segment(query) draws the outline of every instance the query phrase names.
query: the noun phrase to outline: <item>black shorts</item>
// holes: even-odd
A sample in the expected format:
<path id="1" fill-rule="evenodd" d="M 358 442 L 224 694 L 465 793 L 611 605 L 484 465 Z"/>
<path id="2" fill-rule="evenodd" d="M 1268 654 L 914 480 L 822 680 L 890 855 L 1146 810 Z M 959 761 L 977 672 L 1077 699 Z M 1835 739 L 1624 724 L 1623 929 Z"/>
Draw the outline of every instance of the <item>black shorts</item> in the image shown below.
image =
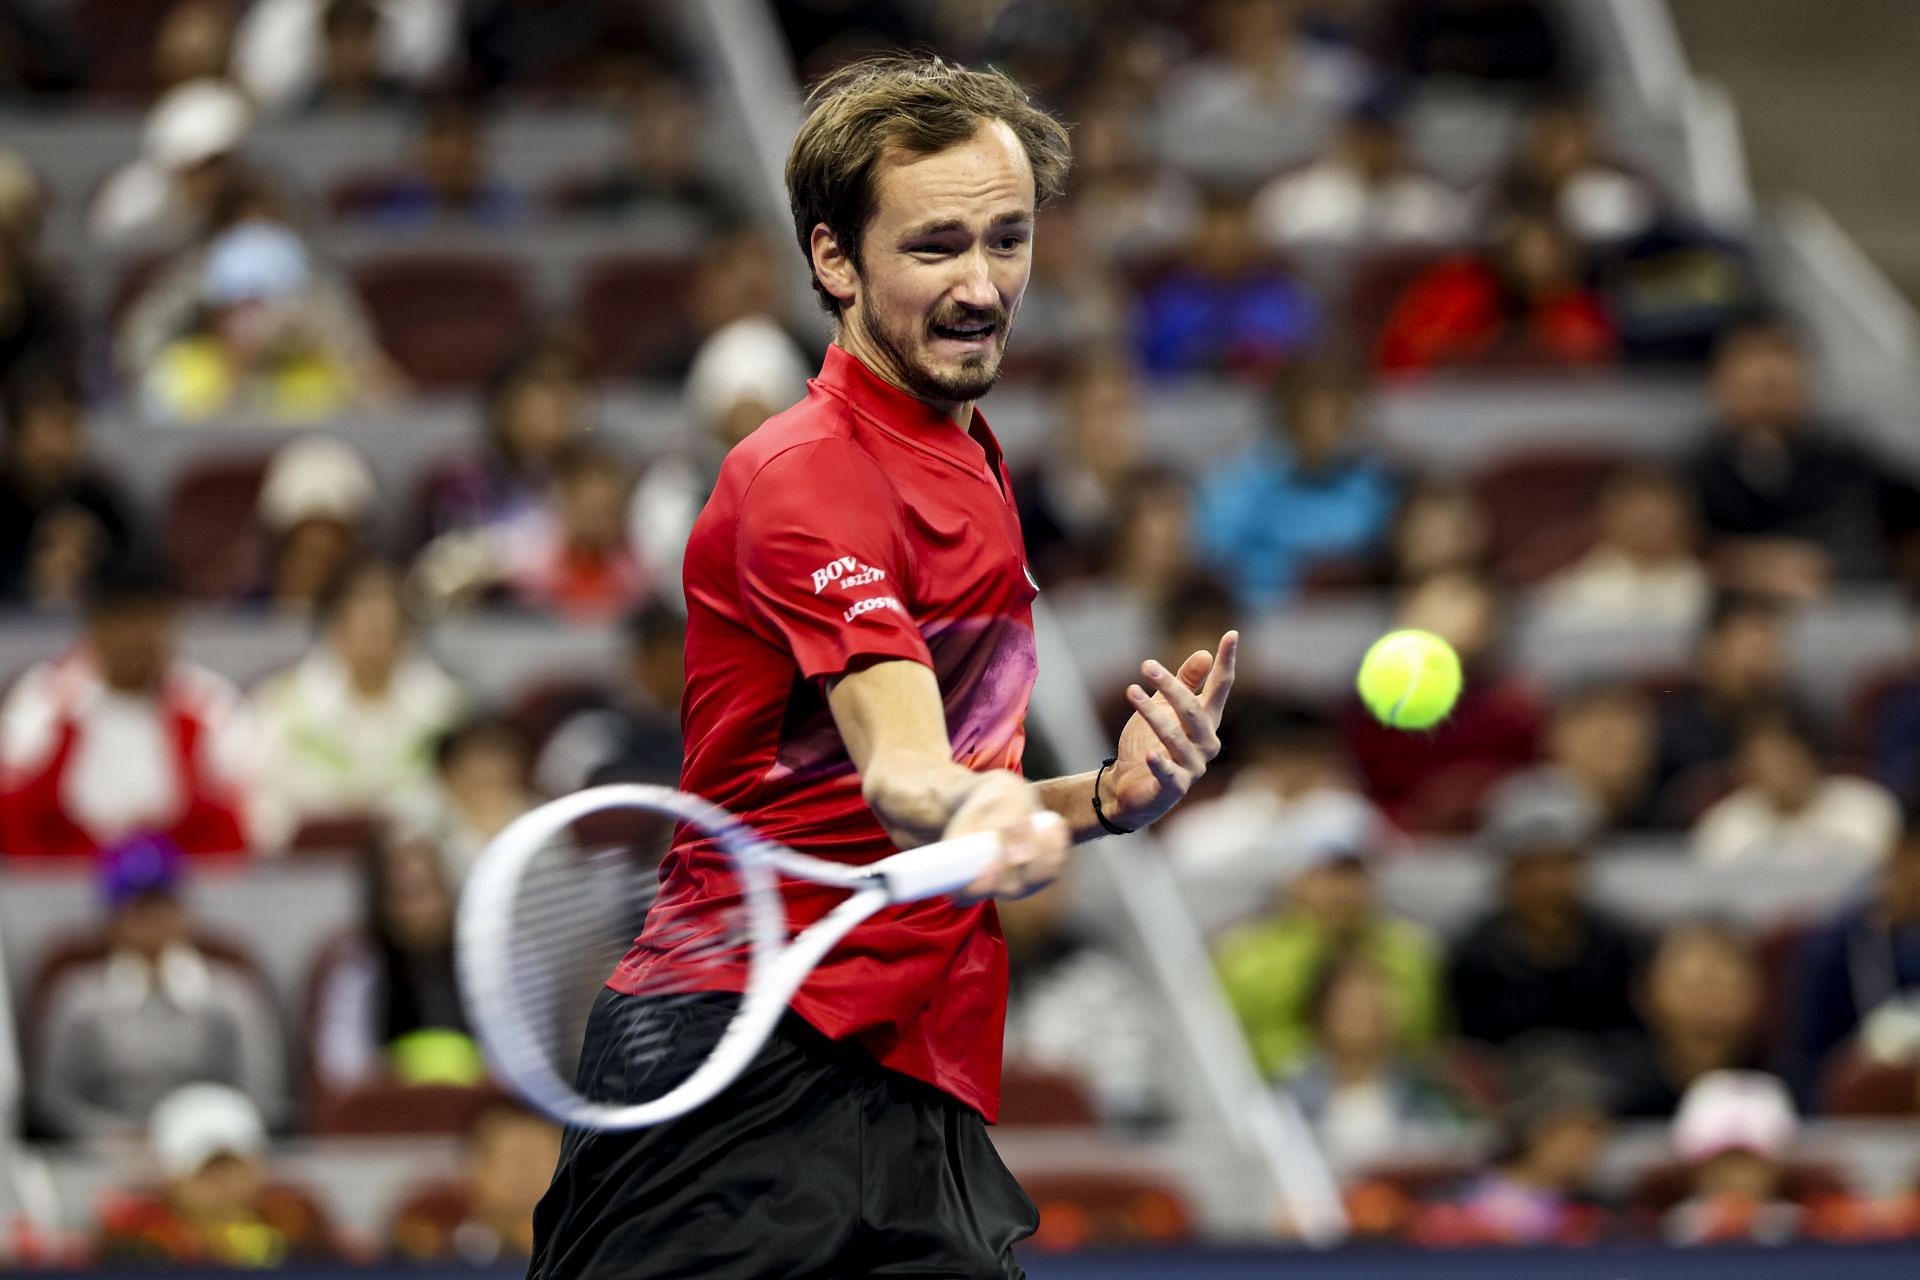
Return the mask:
<path id="1" fill-rule="evenodd" d="M 859 1046 L 834 1042 L 789 1014 L 744 1074 L 716 1098 L 685 1117 L 634 1133 L 567 1129 L 553 1183 L 536 1209 L 533 1280 L 840 1280 L 891 1276 L 1024 1280 L 1011 1248 L 1038 1227 L 1037 1210 L 998 1157 L 980 1115 L 942 1092 L 882 1067 Z M 673 1018 L 670 1033 L 679 1062 L 656 1067 L 683 1076 L 714 1044 L 735 1006 L 730 995 L 660 1004 L 608 990 L 597 999 L 586 1032 L 577 1087 L 596 1101 L 634 1101 L 658 1095 L 631 1076 L 621 1051 L 638 1019 Z"/>

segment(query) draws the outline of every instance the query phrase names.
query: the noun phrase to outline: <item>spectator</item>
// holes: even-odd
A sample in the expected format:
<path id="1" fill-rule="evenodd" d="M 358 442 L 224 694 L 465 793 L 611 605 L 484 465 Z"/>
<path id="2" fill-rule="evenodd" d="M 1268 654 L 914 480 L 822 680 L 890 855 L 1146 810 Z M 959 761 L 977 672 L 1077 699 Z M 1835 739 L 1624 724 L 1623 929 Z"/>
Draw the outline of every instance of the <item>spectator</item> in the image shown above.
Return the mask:
<path id="1" fill-rule="evenodd" d="M 1623 358 L 1634 365 L 1677 366 L 1689 373 L 1709 359 L 1727 333 L 1769 305 L 1752 246 L 1741 238 L 1702 227 L 1669 206 L 1646 229 L 1624 241 L 1608 246 L 1598 265 L 1596 285 L 1620 336 Z"/>
<path id="2" fill-rule="evenodd" d="M 140 837 L 106 851 L 99 866 L 107 918 L 103 957 L 66 970 L 49 990 L 38 1041 L 36 1104 L 43 1125 L 58 1137 L 96 1139 L 135 1136 L 167 1094 L 188 1083 L 210 1081 L 242 1089 L 259 1113 L 277 1119 L 285 1109 L 285 1069 L 281 1027 L 268 996 L 252 974 L 204 952 L 193 940 L 188 916 L 180 900 L 182 854 L 165 838 Z"/>
<path id="3" fill-rule="evenodd" d="M 589 430 L 589 392 L 579 350 L 562 335 L 549 335 L 512 356 L 491 378 L 485 397 L 485 443 L 479 456 L 440 468 L 431 479 L 427 503 L 427 537 L 458 531 L 502 528 L 537 519 L 552 478 L 553 460 L 566 444 Z"/>
<path id="4" fill-rule="evenodd" d="M 1863 683 L 1853 696 L 1869 700 L 1864 710 L 1860 748 L 1872 764 L 1872 776 L 1909 806 L 1920 799 L 1920 636 L 1916 636 L 1915 657 L 1910 663 L 1912 669 L 1882 683 Z"/>
<path id="5" fill-rule="evenodd" d="M 156 243 L 173 245 L 206 235 L 253 180 L 240 149 L 253 124 L 252 104 L 236 86 L 220 77 L 205 77 L 169 88 L 150 108 L 143 127 L 140 156 L 110 175 L 93 197 L 87 215 L 89 233 L 95 241 L 109 246 Z"/>
<path id="6" fill-rule="evenodd" d="M 1591 904 L 1585 884 L 1586 851 L 1598 818 L 1583 796 L 1564 788 L 1510 789 L 1497 797 L 1481 842 L 1502 864 L 1498 905 L 1472 925 L 1453 951 L 1448 979 L 1459 1032 L 1466 1038 L 1501 1047 L 1533 1031 L 1551 1030 L 1595 1039 L 1638 1027 L 1630 996 L 1639 943 L 1623 926 Z"/>
<path id="7" fill-rule="evenodd" d="M 1384 463 L 1359 436 L 1360 389 L 1353 372 L 1329 360 L 1310 360 L 1293 365 L 1280 378 L 1266 433 L 1249 451 L 1220 465 L 1203 481 L 1196 504 L 1196 540 L 1206 558 L 1228 578 L 1244 608 L 1261 609 L 1288 602 L 1315 562 L 1353 562 L 1371 554 L 1385 537 L 1396 503 L 1397 485 Z"/>
<path id="8" fill-rule="evenodd" d="M 1082 213 L 1076 224 L 1083 235 L 1073 241 L 1072 253 L 1104 262 L 1144 260 L 1175 249 L 1191 237 L 1200 211 L 1200 196 L 1190 179 L 1156 160 L 1135 114 L 1125 104 L 1094 97 L 1084 103 L 1074 130 L 1073 202 Z"/>
<path id="9" fill-rule="evenodd" d="M 46 195 L 38 179 L 19 155 L 0 149 L 0 392 L 34 367 L 48 367 L 64 371 L 72 365 L 76 354 L 72 321 L 55 282 L 36 255 Z"/>
<path id="10" fill-rule="evenodd" d="M 464 1134 L 464 1176 L 450 1203 L 437 1212 L 403 1208 L 389 1230 L 392 1250 L 408 1261 L 497 1265 L 508 1259 L 526 1259 L 531 1255 L 534 1209 L 547 1188 L 560 1153 L 561 1133 L 555 1125 L 531 1111 L 503 1100 L 481 1109 Z"/>
<path id="11" fill-rule="evenodd" d="M 1352 1171 L 1393 1159 L 1410 1142 L 1452 1134 L 1461 1125 L 1462 1109 L 1446 1087 L 1395 1044 L 1391 990 L 1386 976 L 1369 959 L 1357 954 L 1337 953 L 1327 958 L 1315 977 L 1307 1011 L 1314 1047 L 1286 1083 L 1315 1129 L 1335 1170 Z"/>
<path id="12" fill-rule="evenodd" d="M 1016 477 L 1015 487 L 1028 559 L 1042 585 L 1050 588 L 1093 571 L 1118 519 L 1125 483 L 1141 460 L 1143 431 L 1138 404 L 1139 390 L 1130 362 L 1116 352 L 1102 352 L 1077 361 L 1062 380 L 1060 429 L 1048 433 L 1048 446 L 1032 467 Z"/>
<path id="13" fill-rule="evenodd" d="M 1665 1119 L 1674 1115 L 1690 1088 L 1713 1073 L 1757 1067 L 1760 1058 L 1764 991 L 1759 962 L 1749 937 L 1732 926 L 1705 920 L 1675 924 L 1660 937 L 1641 987 L 1639 1005 L 1646 1024 L 1646 1032 L 1625 1037 L 1603 1056 L 1613 1081 L 1616 1112 L 1624 1118 Z"/>
<path id="14" fill-rule="evenodd" d="M 594 443 L 582 440 L 569 442 L 553 458 L 553 479 L 547 503 L 533 517 L 505 527 L 445 535 L 424 549 L 415 568 L 415 582 L 436 605 L 447 606 L 496 596 L 524 607 L 576 621 L 608 621 L 643 603 L 651 595 L 651 582 L 631 544 L 627 515 L 634 486 L 632 474 L 620 457 Z"/>
<path id="15" fill-rule="evenodd" d="M 639 19 L 619 5 L 608 5 L 599 0 L 480 0 L 465 6 L 464 38 L 470 81 L 484 94 L 508 87 L 571 90 L 590 82 L 602 49 L 644 38 L 632 29 Z"/>
<path id="16" fill-rule="evenodd" d="M 1104 1119 L 1116 1124 L 1142 1127 L 1167 1116 L 1169 1080 L 1161 1042 L 1163 1031 L 1141 998 L 1142 976 L 1070 916 L 1066 885 L 1058 884 L 1009 904 L 1001 917 L 1007 940 L 1011 982 L 1007 1019 L 1007 1059 L 1076 1076 L 1086 1083 Z"/>
<path id="17" fill-rule="evenodd" d="M 67 607 L 79 604 L 105 576 L 121 571 L 130 554 L 133 534 L 128 507 L 117 484 L 88 461 L 84 436 L 85 426 L 78 386 L 57 368 L 41 365 L 23 369 L 4 384 L 6 435 L 0 458 L 0 602 Z"/>
<path id="18" fill-rule="evenodd" d="M 1158 105 L 1162 135 L 1166 140 L 1203 139 L 1227 133 L 1266 153 L 1246 157 L 1268 169 L 1282 158 L 1273 151 L 1273 139 L 1293 136 L 1299 130 L 1286 127 L 1303 114 L 1332 114 L 1360 96 L 1368 80 L 1366 65 L 1349 50 L 1299 37 L 1297 0 L 1212 0 L 1203 13 L 1206 52 L 1171 71 Z"/>
<path id="19" fill-rule="evenodd" d="M 1220 635 L 1236 626 L 1240 617 L 1229 592 L 1218 581 L 1196 574 L 1164 599 L 1155 628 L 1160 647 L 1171 655 L 1192 654 L 1203 649 L 1209 651 Z"/>
<path id="20" fill-rule="evenodd" d="M 1089 197 L 1074 195 L 1048 203 L 1036 216 L 1029 281 L 1019 309 L 1020 342 L 1015 364 L 1007 367 L 1008 374 L 1024 371 L 1050 376 L 1055 369 L 1069 369 L 1087 354 L 1131 345 L 1133 300 L 1130 281 L 1096 246 L 1102 209 Z"/>
<path id="21" fill-rule="evenodd" d="M 1798 982 L 1793 1006 L 1799 1013 L 1793 1048 L 1795 1074 L 1803 1098 L 1811 1095 L 1813 1082 L 1832 1051 L 1855 1032 L 1876 1025 L 1910 1042 L 1916 1004 L 1920 1006 L 1920 829 L 1910 822 L 1894 850 L 1874 878 L 1869 894 L 1810 935 L 1800 952 Z"/>
<path id="22" fill-rule="evenodd" d="M 1491 559 L 1492 535 L 1491 517 L 1471 486 L 1450 480 L 1428 478 L 1415 481 L 1400 503 L 1388 531 L 1384 574 L 1387 585 L 1412 587 L 1432 577 L 1456 572 L 1479 573 L 1486 572 Z"/>
<path id="23" fill-rule="evenodd" d="M 1658 726 L 1652 701 L 1632 685 L 1596 685 L 1570 693 L 1554 702 L 1547 734 L 1548 772 L 1576 788 L 1597 808 L 1607 829 L 1630 830 L 1651 825 L 1654 770 L 1657 764 Z"/>
<path id="24" fill-rule="evenodd" d="M 1204 925 L 1211 927 L 1246 911 L 1280 886 L 1286 866 L 1284 837 L 1300 820 L 1324 809 L 1330 814 L 1351 811 L 1355 821 L 1386 836 L 1386 822 L 1354 793 L 1335 724 L 1320 709 L 1244 692 L 1222 735 L 1236 764 L 1222 794 L 1190 803 L 1166 823 L 1162 833 L 1173 866 Z"/>
<path id="25" fill-rule="evenodd" d="M 376 17 L 370 34 L 363 0 L 255 0 L 243 14 L 234 47 L 234 72 L 251 97 L 267 109 L 345 105 L 363 101 L 385 101 L 386 85 L 401 85 L 411 92 L 429 85 L 447 71 L 458 33 L 459 9 L 440 0 L 373 0 Z M 369 33 L 372 37 L 372 67 L 367 65 Z"/>
<path id="26" fill-rule="evenodd" d="M 695 430 L 678 452 L 654 459 L 639 480 L 629 511 L 632 541 L 647 574 L 664 595 L 680 598 L 684 550 L 694 522 L 718 478 L 724 455 L 768 419 L 807 397 L 808 368 L 805 355 L 781 326 L 768 317 L 755 315 L 732 321 L 708 338 L 694 358 L 682 391 Z"/>
<path id="27" fill-rule="evenodd" d="M 1499 601 L 1487 580 L 1462 571 L 1434 575 L 1405 593 L 1396 619 L 1399 626 L 1432 631 L 1446 639 L 1460 655 L 1466 683 L 1451 717 L 1428 733 L 1414 736 L 1380 724 L 1354 698 L 1344 714 L 1346 739 L 1367 794 L 1402 828 L 1412 831 L 1456 830 L 1472 822 L 1482 796 L 1503 777 L 1535 761 L 1545 718 L 1542 700 L 1530 681 L 1506 671 L 1501 663 Z"/>
<path id="28" fill-rule="evenodd" d="M 272 539 L 270 572 L 264 590 L 276 612 L 310 618 L 347 570 L 365 555 L 370 536 L 369 524 L 378 495 L 377 482 L 365 458 L 346 442 L 326 436 L 308 436 L 278 449 L 262 481 L 258 517 Z"/>
<path id="29" fill-rule="evenodd" d="M 1429 1206 L 1416 1225 L 1416 1241 L 1429 1246 L 1496 1245 L 1586 1245 L 1602 1236 L 1609 1219 L 1594 1190 L 1598 1164 L 1611 1132 L 1602 1083 L 1570 1048 L 1532 1050 L 1513 1073 L 1512 1099 L 1499 1124 L 1499 1148 L 1491 1169 L 1470 1181 L 1448 1202 Z"/>
<path id="30" fill-rule="evenodd" d="M 50 9 L 27 0 L 0 0 L 0 100 L 12 104 L 25 100 L 38 105 L 71 91 L 78 79 L 66 11 L 58 8 Z"/>
<path id="31" fill-rule="evenodd" d="M 114 1193 L 101 1208 L 97 1254 L 105 1264 L 208 1268 L 269 1268 L 300 1259 L 319 1260 L 337 1256 L 330 1225 L 308 1196 L 269 1179 L 267 1138 L 259 1111 L 246 1095 L 221 1084 L 201 1083 L 182 1086 L 154 1108 L 146 1143 L 165 1181 L 159 1191 Z"/>
<path id="32" fill-rule="evenodd" d="M 1395 93 L 1376 90 L 1352 109 L 1337 139 L 1321 157 L 1302 168 L 1279 175 L 1261 189 L 1254 202 L 1253 217 L 1263 242 L 1276 249 L 1362 249 L 1388 246 L 1450 245 L 1464 239 L 1470 229 L 1466 204 L 1460 194 L 1417 167 L 1408 155 L 1403 125 L 1405 101 Z"/>
<path id="33" fill-rule="evenodd" d="M 1712 362 L 1711 385 L 1716 419 L 1711 437 L 1686 468 L 1712 541 L 1711 554 L 1723 586 L 1804 599 L 1819 596 L 1834 580 L 1872 578 L 1887 565 L 1882 536 L 1882 502 L 1890 480 L 1871 459 L 1813 415 L 1806 357 L 1797 337 L 1781 323 L 1764 319 L 1735 329 L 1724 336 Z"/>
<path id="34" fill-rule="evenodd" d="M 1554 621 L 1567 626 L 1607 626 L 1629 622 L 1637 626 L 1694 626 L 1706 614 L 1712 589 L 1706 572 L 1695 553 L 1695 519 L 1690 491 L 1668 472 L 1655 468 L 1631 468 L 1609 479 L 1598 504 L 1599 539 L 1591 551 L 1544 583 L 1542 604 Z"/>
<path id="35" fill-rule="evenodd" d="M 1423 79 L 1460 79 L 1491 87 L 1562 89 L 1575 76 L 1572 53 L 1550 10 L 1538 0 L 1392 0 L 1378 16 L 1376 51 L 1386 67 Z"/>
<path id="36" fill-rule="evenodd" d="M 1186 480 L 1176 471 L 1147 464 L 1134 468 L 1121 485 L 1119 506 L 1102 573 L 1103 579 L 1144 612 L 1153 615 L 1195 573 L 1191 543 L 1191 494 Z"/>
<path id="37" fill-rule="evenodd" d="M 1322 308 L 1312 293 L 1277 264 L 1262 257 L 1245 197 L 1218 189 L 1207 196 L 1195 231 L 1173 268 L 1143 290 L 1134 312 L 1145 369 L 1158 376 L 1227 372 L 1255 378 L 1270 378 L 1282 365 L 1312 345 L 1322 326 Z"/>
<path id="38" fill-rule="evenodd" d="M 356 381 L 356 355 L 336 328 L 325 293 L 317 287 L 308 252 L 298 236 L 277 221 L 257 220 L 238 224 L 213 238 L 202 261 L 198 316 L 141 371 L 141 397 L 146 413 L 158 421 L 192 424 L 223 416 L 243 415 L 272 424 L 315 421 L 335 414 L 364 399 L 365 389 Z"/>
<path id="39" fill-rule="evenodd" d="M 499 228 L 517 222 L 525 212 L 523 196 L 492 174 L 479 114 L 474 107 L 449 95 L 429 101 L 422 112 L 415 156 L 410 167 L 353 190 L 339 212 L 394 228 L 454 224 Z"/>
<path id="40" fill-rule="evenodd" d="M 538 802 L 529 785 L 530 762 L 528 746 L 515 726 L 501 719 L 476 718 L 463 721 L 440 739 L 434 751 L 434 786 L 426 796 L 401 806 L 399 829 L 407 837 L 423 839 L 441 851 L 449 883 L 460 884 L 486 845 L 505 825 Z"/>
<path id="41" fill-rule="evenodd" d="M 1671 1129 L 1673 1150 L 1687 1170 L 1687 1197 L 1662 1217 L 1661 1233 L 1670 1244 L 1701 1245 L 1747 1242 L 1778 1245 L 1812 1233 L 1814 1211 L 1831 1216 L 1838 1207 L 1830 1201 L 1818 1210 L 1795 1202 L 1788 1194 L 1789 1161 L 1797 1138 L 1798 1118 L 1788 1091 L 1778 1079 L 1760 1072 L 1720 1070 L 1702 1076 L 1687 1090 Z"/>
<path id="42" fill-rule="evenodd" d="M 162 831 L 191 855 L 245 852 L 254 750 L 252 726 L 240 694 L 224 677 L 173 655 L 173 594 L 157 580 L 131 573 L 103 584 L 88 602 L 83 636 L 63 657 L 35 665 L 19 678 L 0 707 L 0 848 L 13 855 L 88 856 L 136 831 Z"/>
<path id="43" fill-rule="evenodd" d="M 690 376 L 694 360 L 718 334 L 739 320 L 755 318 L 777 323 L 784 310 L 778 287 L 785 261 L 773 240 L 749 223 L 736 223 L 715 229 L 701 246 L 693 279 L 680 308 L 684 321 L 679 341 L 653 354 L 640 369 L 630 371 L 644 378 L 679 381 Z M 813 361 L 802 360 L 804 367 L 813 368 Z M 812 340 L 796 344 L 807 348 Z"/>
<path id="44" fill-rule="evenodd" d="M 1377 342 L 1376 361 L 1385 373 L 1409 375 L 1439 367 L 1500 365 L 1588 367 L 1613 363 L 1618 353 L 1615 330 L 1597 294 L 1586 284 L 1587 266 L 1580 247 L 1549 212 L 1516 211 L 1507 215 L 1490 246 L 1481 252 L 1445 258 L 1414 278 L 1394 303 Z"/>
<path id="45" fill-rule="evenodd" d="M 153 80 L 162 90 L 204 78 L 225 76 L 234 35 L 236 6 L 232 0 L 175 0 L 161 21 L 155 35 L 153 51 Z"/>
<path id="46" fill-rule="evenodd" d="M 620 689 L 610 703 L 582 710 L 561 723 L 542 748 L 535 773 L 542 793 L 561 796 L 586 786 L 614 782 L 639 782 L 676 786 L 682 761 L 679 711 L 684 685 L 686 617 L 674 608 L 656 602 L 637 611 L 626 621 L 626 652 Z"/>
<path id="47" fill-rule="evenodd" d="M 1826 771 L 1812 729 L 1785 708 L 1757 713 L 1743 724 L 1735 740 L 1733 774 L 1738 788 L 1707 810 L 1692 829 L 1690 840 L 1696 858 L 1715 863 L 1795 863 L 1828 868 L 1843 877 L 1882 863 L 1898 834 L 1900 819 L 1897 800 L 1876 782 Z"/>
<path id="48" fill-rule="evenodd" d="M 1267 873 L 1287 886 L 1280 907 L 1267 918 L 1235 928 L 1220 938 L 1215 959 L 1224 989 L 1239 1018 L 1260 1068 L 1275 1080 L 1297 1068 L 1312 1047 L 1311 1000 L 1315 978 L 1331 956 L 1350 950 L 1376 966 L 1386 985 L 1394 1045 L 1412 1054 L 1431 1046 L 1442 1021 L 1441 954 L 1436 940 L 1421 927 L 1388 914 L 1377 904 L 1370 864 L 1381 836 L 1365 808 L 1328 797 L 1274 833 L 1280 865 Z"/>
<path id="49" fill-rule="evenodd" d="M 560 213 L 612 219 L 639 213 L 670 211 L 684 213 L 702 227 L 738 221 L 735 203 L 708 172 L 702 141 L 709 135 L 700 102 L 691 85 L 669 75 L 652 78 L 638 93 L 628 118 L 625 149 L 600 172 L 586 181 L 572 184 L 556 193 L 555 205 Z"/>
<path id="50" fill-rule="evenodd" d="M 1655 786 L 1657 813 L 1663 824 L 1688 825 L 1709 802 L 1725 792 L 1738 727 L 1755 714 L 1789 701 L 1779 607 L 1764 598 L 1725 594 L 1714 603 L 1696 645 L 1690 676 L 1659 699 L 1660 757 Z"/>
<path id="51" fill-rule="evenodd" d="M 1659 212 L 1660 194 L 1646 179 L 1606 157 L 1598 144 L 1599 121 L 1592 107 L 1582 97 L 1562 96 L 1543 101 L 1531 111 L 1522 140 L 1504 175 L 1496 182 L 1492 196 L 1501 205 L 1513 208 L 1551 208 L 1571 234 L 1590 244 L 1614 244 L 1649 230 Z"/>
<path id="52" fill-rule="evenodd" d="M 318 18 L 321 49 L 316 76 L 299 103 L 304 111 L 319 111 L 392 108 L 404 104 L 411 88 L 401 77 L 390 71 L 382 55 L 389 17 L 377 0 L 328 0 Z"/>
<path id="53" fill-rule="evenodd" d="M 403 837 L 381 838 L 365 859 L 364 917 L 359 930 L 329 953 L 315 979 L 310 1067 L 317 1088 L 334 1095 L 374 1082 L 475 1084 L 485 1075 L 480 1054 L 471 1040 L 454 968 L 453 935 L 455 897 L 439 852 L 426 839 Z"/>
<path id="54" fill-rule="evenodd" d="M 318 642 L 297 665 L 262 682 L 251 701 L 260 729 L 260 792 L 255 825 L 263 847 L 283 848 L 304 822 L 379 813 L 420 796 L 429 787 L 432 746 L 455 723 L 466 699 L 453 679 L 413 645 L 408 607 L 397 571 L 386 565 L 366 560 L 331 583 L 318 611 Z"/>

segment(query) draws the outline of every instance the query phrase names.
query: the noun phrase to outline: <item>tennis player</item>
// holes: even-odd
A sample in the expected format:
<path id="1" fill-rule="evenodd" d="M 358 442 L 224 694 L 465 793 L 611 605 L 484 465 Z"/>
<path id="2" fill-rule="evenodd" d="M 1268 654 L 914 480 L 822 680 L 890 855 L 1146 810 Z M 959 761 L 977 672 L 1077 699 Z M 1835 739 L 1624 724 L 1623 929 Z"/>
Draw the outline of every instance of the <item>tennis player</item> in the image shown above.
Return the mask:
<path id="1" fill-rule="evenodd" d="M 683 787 L 730 809 L 768 837 L 813 855 L 862 862 L 944 837 L 997 830 L 1008 852 L 970 887 L 975 899 L 1030 893 L 1060 872 L 1069 842 L 1144 826 L 1175 806 L 1218 751 L 1217 726 L 1232 683 L 1236 635 L 1170 669 L 1148 660 L 1109 768 L 1032 783 L 1019 774 L 1036 663 L 1030 606 L 1036 594 L 999 445 L 973 404 L 993 386 L 1029 278 L 1036 208 L 1060 191 L 1070 162 L 1066 131 L 1006 77 L 923 58 L 890 57 L 847 67 L 817 88 L 787 164 L 797 238 L 837 336 L 804 401 L 770 420 L 730 453 L 684 556 L 688 620 Z M 1008 971 L 994 906 L 937 900 L 889 909 L 862 926 L 815 970 L 753 1066 L 719 1098 L 685 1118 L 635 1133 L 568 1132 L 554 1182 L 538 1209 L 532 1276 L 786 1280 L 797 1277 L 1022 1277 L 1011 1248 L 1037 1226 L 1036 1210 L 998 1158 L 985 1130 L 997 1111 Z M 596 1101 L 641 1101 L 664 1090 L 624 1064 L 621 1044 L 666 1035 L 696 1064 L 726 1023 L 733 997 L 652 1002 L 628 993 L 690 940 L 656 921 L 699 917 L 722 881 L 696 841 L 672 851 L 645 930 L 594 1006 L 578 1083 Z M 787 895 L 795 928 L 814 921 L 843 894 L 797 887 Z M 1047 810 L 1067 819 L 1042 830 L 1031 819 Z"/>

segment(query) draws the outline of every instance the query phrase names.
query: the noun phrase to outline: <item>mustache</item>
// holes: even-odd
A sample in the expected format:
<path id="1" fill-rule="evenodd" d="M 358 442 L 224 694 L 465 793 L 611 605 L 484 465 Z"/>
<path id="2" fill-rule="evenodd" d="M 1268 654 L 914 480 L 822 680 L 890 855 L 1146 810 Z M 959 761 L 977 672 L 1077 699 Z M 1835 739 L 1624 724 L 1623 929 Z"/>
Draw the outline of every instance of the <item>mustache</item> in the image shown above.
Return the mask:
<path id="1" fill-rule="evenodd" d="M 931 317 L 928 322 L 929 330 L 941 327 L 949 328 L 976 325 L 983 322 L 992 324 L 996 328 L 1005 328 L 1008 320 L 1008 312 L 1004 307 L 996 306 L 984 309 L 958 310 Z"/>

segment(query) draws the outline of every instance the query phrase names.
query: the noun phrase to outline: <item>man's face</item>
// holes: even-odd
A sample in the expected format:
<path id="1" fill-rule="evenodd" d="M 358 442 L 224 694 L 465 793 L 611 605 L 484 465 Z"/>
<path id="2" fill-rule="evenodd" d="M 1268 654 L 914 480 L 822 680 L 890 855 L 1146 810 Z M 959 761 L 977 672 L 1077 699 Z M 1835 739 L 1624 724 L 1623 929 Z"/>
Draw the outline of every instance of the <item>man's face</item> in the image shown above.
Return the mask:
<path id="1" fill-rule="evenodd" d="M 968 141 L 926 156 L 889 148 L 875 169 L 876 206 L 862 237 L 862 269 L 822 277 L 843 303 L 844 339 L 883 376 L 930 403 L 958 404 L 981 398 L 996 382 L 1010 330 L 1031 274 L 1035 189 L 1030 163 L 1011 128 L 995 120 L 982 125 Z"/>
<path id="2" fill-rule="evenodd" d="M 140 601 L 97 612 L 88 622 L 89 638 L 106 684 L 117 692 L 131 694 L 151 692 L 157 685 L 171 656 L 171 610 L 159 602 Z"/>
<path id="3" fill-rule="evenodd" d="M 1716 362 L 1712 375 L 1712 391 L 1722 420 L 1734 430 L 1752 434 L 1786 433 L 1794 429 L 1808 413 L 1810 398 L 1805 364 L 1797 348 L 1784 336 L 1758 332 L 1733 339 Z"/>

